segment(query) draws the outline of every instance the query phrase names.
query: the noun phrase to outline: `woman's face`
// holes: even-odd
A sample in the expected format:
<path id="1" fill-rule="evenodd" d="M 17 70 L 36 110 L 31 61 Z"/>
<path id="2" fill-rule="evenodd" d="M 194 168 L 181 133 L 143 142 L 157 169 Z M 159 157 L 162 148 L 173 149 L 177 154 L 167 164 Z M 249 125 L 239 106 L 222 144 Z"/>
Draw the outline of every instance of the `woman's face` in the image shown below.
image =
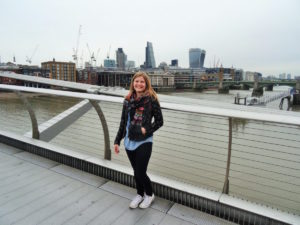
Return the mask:
<path id="1" fill-rule="evenodd" d="M 133 85 L 134 89 L 137 93 L 142 93 L 144 92 L 146 88 L 146 84 L 144 78 L 141 76 L 140 76 L 136 78 L 135 77 Z"/>

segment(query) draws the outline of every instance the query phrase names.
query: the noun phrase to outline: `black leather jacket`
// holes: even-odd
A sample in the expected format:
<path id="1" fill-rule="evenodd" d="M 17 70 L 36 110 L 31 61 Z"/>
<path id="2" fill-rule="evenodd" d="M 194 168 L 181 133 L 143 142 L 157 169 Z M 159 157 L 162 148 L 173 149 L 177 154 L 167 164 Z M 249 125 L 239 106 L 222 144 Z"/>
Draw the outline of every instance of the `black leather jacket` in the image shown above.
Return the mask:
<path id="1" fill-rule="evenodd" d="M 143 105 L 144 109 L 142 120 L 142 125 L 130 125 L 129 129 L 129 133 L 128 135 L 130 140 L 139 141 L 144 140 L 153 135 L 154 132 L 160 128 L 163 124 L 163 117 L 160 106 L 159 102 L 153 98 L 150 98 L 150 101 L 149 101 Z M 136 108 L 131 106 L 129 101 L 125 99 L 123 103 L 123 107 L 119 129 L 115 139 L 114 144 L 120 145 L 121 140 L 125 137 L 126 133 L 126 127 L 128 119 L 128 113 L 130 113 L 131 122 L 134 116 Z M 142 135 L 141 127 L 145 127 L 146 133 Z M 154 116 L 154 122 L 151 121 Z"/>

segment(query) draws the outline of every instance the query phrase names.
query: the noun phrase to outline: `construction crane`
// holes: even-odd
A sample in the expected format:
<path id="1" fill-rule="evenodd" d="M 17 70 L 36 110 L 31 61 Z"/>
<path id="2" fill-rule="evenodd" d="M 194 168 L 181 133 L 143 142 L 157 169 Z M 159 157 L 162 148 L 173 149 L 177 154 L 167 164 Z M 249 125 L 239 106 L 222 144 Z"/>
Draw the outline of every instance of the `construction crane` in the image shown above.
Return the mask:
<path id="1" fill-rule="evenodd" d="M 100 48 L 98 48 L 97 52 L 94 59 L 95 65 L 96 67 L 97 65 L 98 57 L 100 52 Z"/>
<path id="2" fill-rule="evenodd" d="M 26 63 L 27 61 L 30 65 L 32 63 L 32 59 L 36 52 L 39 46 L 40 45 L 37 45 L 34 50 L 30 58 L 27 56 L 26 57 Z"/>
<path id="3" fill-rule="evenodd" d="M 215 68 L 218 68 L 219 67 L 220 59 L 218 59 L 217 64 L 216 62 Z"/>
<path id="4" fill-rule="evenodd" d="M 76 46 L 75 50 L 73 47 L 73 55 L 72 55 L 74 62 L 75 60 L 76 66 L 77 68 L 78 64 L 78 54 L 77 56 L 78 52 L 79 44 L 81 32 L 82 25 L 80 25 L 79 28 L 77 39 Z"/>
<path id="5" fill-rule="evenodd" d="M 91 53 L 88 43 L 87 44 L 86 43 L 87 47 L 90 57 L 90 62 L 91 66 L 93 66 L 93 62 L 95 62 L 95 58 L 94 53 L 95 52 Z"/>
<path id="6" fill-rule="evenodd" d="M 83 50 L 82 50 L 80 58 L 80 67 L 82 70 L 83 66 Z"/>
<path id="7" fill-rule="evenodd" d="M 109 59 L 110 55 L 111 45 L 109 46 L 109 50 L 107 54 L 107 59 Z"/>

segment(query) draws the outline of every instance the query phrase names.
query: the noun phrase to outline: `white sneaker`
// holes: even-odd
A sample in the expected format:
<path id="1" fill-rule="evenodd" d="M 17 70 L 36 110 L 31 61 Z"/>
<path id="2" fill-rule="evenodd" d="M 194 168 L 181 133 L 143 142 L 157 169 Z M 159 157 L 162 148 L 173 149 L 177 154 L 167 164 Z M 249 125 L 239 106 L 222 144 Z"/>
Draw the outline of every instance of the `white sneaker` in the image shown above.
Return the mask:
<path id="1" fill-rule="evenodd" d="M 152 196 L 149 196 L 145 194 L 144 199 L 140 205 L 139 206 L 139 207 L 144 209 L 149 207 L 154 200 L 155 198 L 153 193 Z"/>
<path id="2" fill-rule="evenodd" d="M 138 207 L 141 202 L 143 201 L 143 197 L 140 195 L 136 195 L 138 196 L 135 196 L 133 200 L 130 202 L 129 207 L 133 209 Z"/>

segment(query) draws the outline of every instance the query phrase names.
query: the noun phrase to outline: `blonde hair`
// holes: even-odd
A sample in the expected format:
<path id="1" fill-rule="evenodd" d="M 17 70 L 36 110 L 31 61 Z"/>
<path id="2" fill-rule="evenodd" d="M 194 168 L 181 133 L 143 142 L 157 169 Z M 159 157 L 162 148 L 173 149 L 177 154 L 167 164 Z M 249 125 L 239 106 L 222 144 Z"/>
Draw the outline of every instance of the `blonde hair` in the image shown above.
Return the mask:
<path id="1" fill-rule="evenodd" d="M 145 88 L 145 92 L 148 92 L 150 97 L 152 97 L 156 100 L 158 100 L 157 94 L 156 93 L 153 88 L 152 89 L 151 82 L 149 76 L 144 72 L 140 71 L 136 73 L 135 73 L 133 77 L 132 78 L 130 86 L 129 93 L 126 97 L 126 98 L 130 98 L 131 95 L 135 92 L 134 87 L 134 80 L 139 77 L 143 77 L 145 81 L 146 86 Z"/>

